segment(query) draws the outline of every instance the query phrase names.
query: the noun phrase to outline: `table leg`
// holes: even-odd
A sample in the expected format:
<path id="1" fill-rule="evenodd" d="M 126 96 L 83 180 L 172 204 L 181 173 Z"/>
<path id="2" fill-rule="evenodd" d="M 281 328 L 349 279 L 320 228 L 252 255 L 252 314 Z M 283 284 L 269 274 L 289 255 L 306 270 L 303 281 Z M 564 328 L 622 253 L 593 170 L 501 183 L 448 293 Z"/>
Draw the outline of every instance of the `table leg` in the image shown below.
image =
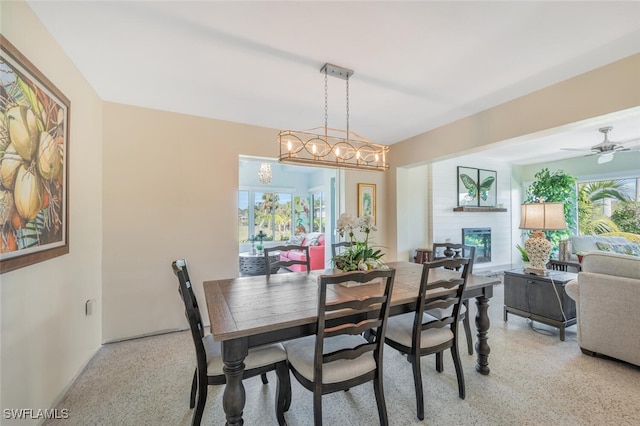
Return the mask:
<path id="1" fill-rule="evenodd" d="M 477 335 L 478 339 L 475 346 L 477 357 L 476 371 L 484 375 L 488 375 L 490 372 L 488 357 L 490 352 L 490 348 L 487 342 L 488 340 L 488 331 L 490 326 L 490 322 L 488 314 L 489 298 L 484 295 L 476 297 L 477 314 L 475 319 L 475 323 L 477 328 Z"/>
<path id="2" fill-rule="evenodd" d="M 223 407 L 226 417 L 226 425 L 243 425 L 243 420 L 242 416 L 246 398 L 245 391 L 242 379 L 245 367 L 244 360 L 248 352 L 247 342 L 244 340 L 237 341 L 234 340 L 222 342 L 223 356 L 224 365 L 223 369 L 226 379 L 225 389 L 223 395 Z"/>

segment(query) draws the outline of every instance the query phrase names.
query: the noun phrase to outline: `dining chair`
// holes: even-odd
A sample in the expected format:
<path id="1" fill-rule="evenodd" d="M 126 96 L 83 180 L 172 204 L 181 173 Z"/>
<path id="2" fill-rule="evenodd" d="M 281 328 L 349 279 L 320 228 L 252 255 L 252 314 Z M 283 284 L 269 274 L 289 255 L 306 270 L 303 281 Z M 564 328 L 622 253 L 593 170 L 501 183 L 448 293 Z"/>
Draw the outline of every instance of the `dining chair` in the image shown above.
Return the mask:
<path id="1" fill-rule="evenodd" d="M 342 241 L 344 242 L 332 243 L 331 248 L 332 254 L 332 258 L 335 258 L 341 248 L 348 248 L 352 246 L 352 243 L 349 241 Z"/>
<path id="2" fill-rule="evenodd" d="M 432 354 L 436 354 L 437 371 L 442 372 L 442 355 L 444 350 L 450 348 L 456 372 L 459 395 L 461 399 L 465 398 L 464 376 L 457 344 L 457 337 L 462 296 L 466 286 L 470 260 L 466 258 L 453 258 L 424 263 L 421 279 L 416 311 L 391 317 L 388 322 L 385 339 L 386 344 L 402 353 L 407 355 L 413 369 L 417 408 L 417 416 L 420 420 L 424 420 L 424 401 L 420 361 L 421 357 Z M 448 279 L 441 279 L 430 283 L 428 278 L 431 270 L 443 267 L 453 269 L 462 268 L 454 278 Z M 451 314 L 437 318 L 428 314 L 430 310 L 438 309 Z"/>
<path id="3" fill-rule="evenodd" d="M 287 268 L 293 265 L 304 265 L 308 273 L 311 269 L 309 251 L 309 246 L 291 245 L 283 245 L 281 246 L 270 247 L 264 249 L 266 276 L 268 279 L 271 274 L 271 269 L 279 268 Z M 280 252 L 279 260 L 275 261 L 270 260 L 269 253 Z M 283 252 L 288 254 L 283 256 Z"/>
<path id="4" fill-rule="evenodd" d="M 179 259 L 172 262 L 172 268 L 178 278 L 179 284 L 178 290 L 184 304 L 186 316 L 188 320 L 192 337 L 195 345 L 197 362 L 192 384 L 190 398 L 190 408 L 196 408 L 192 421 L 192 425 L 200 425 L 207 397 L 208 385 L 225 385 L 226 379 L 223 370 L 222 348 L 220 342 L 214 341 L 212 335 L 205 332 L 196 297 L 191 284 L 185 259 Z M 263 375 L 263 383 L 266 383 L 266 373 L 275 370 L 278 379 L 275 406 L 278 425 L 286 425 L 283 413 L 289 409 L 291 398 L 291 386 L 287 363 L 286 353 L 282 344 L 278 343 L 251 348 L 244 361 L 245 365 L 243 380 L 258 375 Z M 197 407 L 196 405 L 196 391 L 197 393 Z"/>
<path id="5" fill-rule="evenodd" d="M 303 387 L 313 392 L 314 425 L 322 425 L 322 395 L 345 390 L 372 380 L 376 400 L 380 424 L 387 426 L 388 422 L 383 385 L 383 357 L 384 339 L 395 275 L 395 269 L 362 271 L 356 271 L 332 275 L 322 275 L 318 277 L 318 305 L 316 327 L 316 334 L 284 343 L 287 352 L 290 370 Z M 362 292 L 344 287 L 336 288 L 342 296 L 339 301 L 335 301 L 335 292 L 329 292 L 332 296 L 328 298 L 328 286 L 337 286 L 347 281 L 363 283 L 382 278 L 382 282 L 365 284 L 371 288 L 371 296 L 362 297 Z M 376 329 L 376 336 L 367 341 L 361 334 L 370 329 Z M 336 318 L 333 311 L 342 311 L 342 315 Z M 366 318 L 363 318 L 362 311 L 367 311 Z"/>
<path id="6" fill-rule="evenodd" d="M 433 243 L 433 260 L 437 260 L 455 257 L 465 257 L 470 259 L 469 274 L 473 273 L 473 267 L 475 256 L 476 247 L 471 245 L 448 243 Z M 463 302 L 464 307 L 461 312 L 460 318 L 463 323 L 467 343 L 467 347 L 469 355 L 473 355 L 473 337 L 470 325 L 470 318 L 469 303 L 468 299 Z"/>

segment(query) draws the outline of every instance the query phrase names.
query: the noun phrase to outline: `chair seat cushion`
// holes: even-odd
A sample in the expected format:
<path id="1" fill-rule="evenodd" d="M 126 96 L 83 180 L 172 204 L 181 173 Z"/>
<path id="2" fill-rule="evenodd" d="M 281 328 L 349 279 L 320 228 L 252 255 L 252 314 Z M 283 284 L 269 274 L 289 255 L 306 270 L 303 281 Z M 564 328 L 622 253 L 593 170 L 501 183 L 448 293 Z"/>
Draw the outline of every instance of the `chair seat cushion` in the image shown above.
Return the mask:
<path id="1" fill-rule="evenodd" d="M 453 306 L 445 309 L 441 308 L 437 308 L 426 310 L 425 309 L 425 313 L 431 316 L 440 320 L 444 318 L 452 315 L 453 310 Z M 460 317 L 462 318 L 466 312 L 466 307 L 463 303 L 460 306 Z"/>
<path id="2" fill-rule="evenodd" d="M 415 313 L 406 313 L 406 314 L 390 317 L 388 320 L 386 334 L 385 338 L 393 341 L 410 348 L 412 344 L 412 335 Z M 441 344 L 453 339 L 453 333 L 449 327 L 430 329 L 422 332 L 421 337 L 421 347 L 433 347 Z M 425 313 L 424 318 L 425 323 L 437 319 Z"/>
<path id="3" fill-rule="evenodd" d="M 247 356 L 244 361 L 246 370 L 266 366 L 281 361 L 286 360 L 286 353 L 283 346 L 279 343 L 260 346 L 250 349 Z M 220 342 L 214 341 L 213 336 L 210 333 L 203 338 L 203 342 L 207 356 L 207 373 L 209 376 L 220 375 L 224 375 L 223 368 L 224 364 L 222 359 L 221 346 Z"/>
<path id="4" fill-rule="evenodd" d="M 354 360 L 339 360 L 329 363 L 323 365 L 323 383 L 335 383 L 345 381 L 362 375 L 376 369 L 376 363 L 372 352 L 367 352 Z M 290 365 L 304 377 L 308 380 L 314 381 L 314 360 L 316 336 L 308 336 L 300 339 L 293 340 L 284 344 Z M 325 339 L 324 346 L 324 354 L 345 348 L 352 348 L 367 342 L 362 336 L 339 335 L 331 338 Z"/>

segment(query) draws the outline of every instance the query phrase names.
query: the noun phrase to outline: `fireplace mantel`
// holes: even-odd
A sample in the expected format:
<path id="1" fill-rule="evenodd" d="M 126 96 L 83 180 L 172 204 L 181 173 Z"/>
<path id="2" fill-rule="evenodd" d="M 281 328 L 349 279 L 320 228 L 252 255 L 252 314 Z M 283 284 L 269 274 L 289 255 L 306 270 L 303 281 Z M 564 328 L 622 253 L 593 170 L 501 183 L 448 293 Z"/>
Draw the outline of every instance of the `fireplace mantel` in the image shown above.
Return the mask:
<path id="1" fill-rule="evenodd" d="M 488 207 L 466 206 L 459 206 L 453 208 L 454 213 L 455 212 L 507 212 L 507 208 L 499 207 Z"/>

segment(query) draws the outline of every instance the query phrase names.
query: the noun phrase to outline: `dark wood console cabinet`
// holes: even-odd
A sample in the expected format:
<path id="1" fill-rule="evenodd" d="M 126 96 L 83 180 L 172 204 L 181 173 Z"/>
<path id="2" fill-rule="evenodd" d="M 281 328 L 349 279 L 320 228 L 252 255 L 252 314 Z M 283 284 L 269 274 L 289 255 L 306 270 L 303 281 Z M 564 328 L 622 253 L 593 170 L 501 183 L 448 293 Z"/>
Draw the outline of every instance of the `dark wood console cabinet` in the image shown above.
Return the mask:
<path id="1" fill-rule="evenodd" d="M 572 325 L 576 324 L 576 302 L 565 293 L 565 284 L 578 276 L 576 273 L 557 271 L 549 271 L 547 276 L 526 274 L 521 270 L 517 271 L 504 271 L 504 321 L 507 321 L 507 314 L 510 313 L 559 328 L 561 341 L 565 341 L 565 328 Z"/>

